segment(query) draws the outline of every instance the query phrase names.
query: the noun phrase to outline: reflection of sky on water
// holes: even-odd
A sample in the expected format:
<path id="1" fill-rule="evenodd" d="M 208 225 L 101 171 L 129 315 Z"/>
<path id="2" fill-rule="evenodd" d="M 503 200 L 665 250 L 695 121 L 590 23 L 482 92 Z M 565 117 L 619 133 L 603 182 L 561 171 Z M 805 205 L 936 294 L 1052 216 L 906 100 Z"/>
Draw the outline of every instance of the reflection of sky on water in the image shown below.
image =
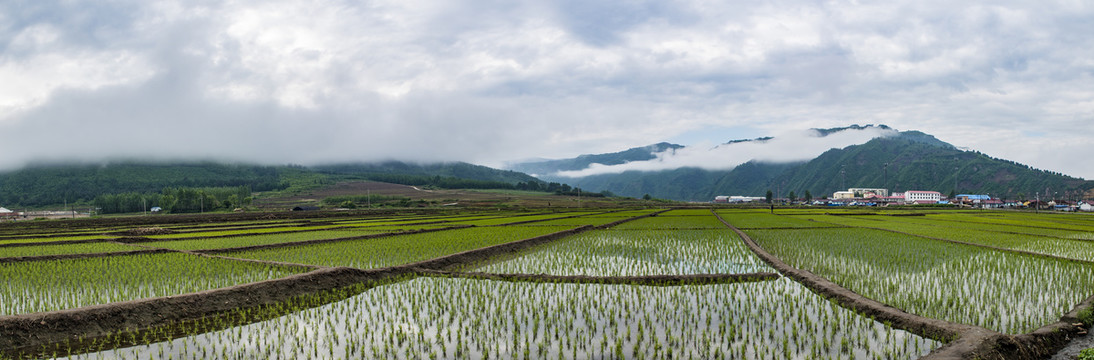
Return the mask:
<path id="1" fill-rule="evenodd" d="M 465 279 L 422 278 L 377 287 L 345 300 L 245 326 L 146 345 L 84 355 L 77 359 L 147 358 L 425 358 L 517 358 L 634 358 L 639 357 L 714 358 L 718 352 L 729 358 L 757 359 L 780 358 L 916 358 L 941 345 L 858 315 L 822 298 L 788 278 L 752 283 L 656 287 L 652 286 L 577 284 L 521 283 Z"/>
<path id="2" fill-rule="evenodd" d="M 603 276 L 644 275 L 664 275 L 761 272 L 771 270 L 750 252 L 733 233 L 723 230 L 622 231 L 604 230 L 580 235 L 562 240 L 520 257 L 488 265 L 475 270 L 481 272 Z"/>

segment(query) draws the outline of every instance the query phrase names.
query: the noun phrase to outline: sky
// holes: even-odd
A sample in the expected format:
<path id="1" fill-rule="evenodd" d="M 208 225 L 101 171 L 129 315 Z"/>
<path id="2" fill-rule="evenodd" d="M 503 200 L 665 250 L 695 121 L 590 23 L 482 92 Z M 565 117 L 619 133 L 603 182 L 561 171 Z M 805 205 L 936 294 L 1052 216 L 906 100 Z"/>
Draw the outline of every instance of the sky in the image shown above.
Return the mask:
<path id="1" fill-rule="evenodd" d="M 959 147 L 1078 177 L 1094 179 L 1094 64 L 1094 3 L 1083 1 L 666 1 L 429 1 L 241 0 L 237 1 L 69 0 L 0 1 L 0 170 L 45 162 L 93 162 L 123 159 L 189 160 L 193 159 L 304 165 L 346 161 L 463 161 L 497 167 L 520 159 L 572 157 L 581 154 L 612 152 L 666 140 L 691 146 L 857 124 L 884 124 L 899 130 L 920 130 Z"/>

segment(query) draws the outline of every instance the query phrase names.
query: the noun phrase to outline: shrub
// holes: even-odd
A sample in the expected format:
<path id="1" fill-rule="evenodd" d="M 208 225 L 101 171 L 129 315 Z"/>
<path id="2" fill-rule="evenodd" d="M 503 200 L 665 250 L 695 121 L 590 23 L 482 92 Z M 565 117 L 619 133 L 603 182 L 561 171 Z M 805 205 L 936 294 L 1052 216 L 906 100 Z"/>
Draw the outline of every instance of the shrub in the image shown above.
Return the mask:
<path id="1" fill-rule="evenodd" d="M 1080 311 L 1077 316 L 1079 320 L 1085 324 L 1089 325 L 1094 324 L 1094 308 L 1087 308 Z"/>
<path id="2" fill-rule="evenodd" d="M 1078 360 L 1094 360 L 1094 348 L 1090 348 L 1083 350 L 1079 353 Z"/>

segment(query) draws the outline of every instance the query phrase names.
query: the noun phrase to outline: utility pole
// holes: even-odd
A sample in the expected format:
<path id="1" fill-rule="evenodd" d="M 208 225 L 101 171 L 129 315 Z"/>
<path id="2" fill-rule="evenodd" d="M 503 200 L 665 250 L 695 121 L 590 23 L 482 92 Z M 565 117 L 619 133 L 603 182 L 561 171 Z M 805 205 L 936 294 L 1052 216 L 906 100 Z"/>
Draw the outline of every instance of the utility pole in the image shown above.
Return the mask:
<path id="1" fill-rule="evenodd" d="M 841 187 L 840 191 L 844 191 L 847 189 L 845 184 L 846 180 L 845 171 L 845 165 L 841 165 L 840 176 L 841 174 Z"/>
<path id="2" fill-rule="evenodd" d="M 957 194 L 957 190 L 959 177 L 959 158 L 955 157 L 954 160 L 955 160 L 954 171 L 954 184 L 953 191 L 955 195 Z"/>
<path id="3" fill-rule="evenodd" d="M 882 188 L 888 189 L 887 182 L 888 184 L 887 177 L 888 179 L 887 170 L 889 164 L 887 161 L 886 163 L 884 163 L 883 171 L 884 175 L 883 181 Z"/>

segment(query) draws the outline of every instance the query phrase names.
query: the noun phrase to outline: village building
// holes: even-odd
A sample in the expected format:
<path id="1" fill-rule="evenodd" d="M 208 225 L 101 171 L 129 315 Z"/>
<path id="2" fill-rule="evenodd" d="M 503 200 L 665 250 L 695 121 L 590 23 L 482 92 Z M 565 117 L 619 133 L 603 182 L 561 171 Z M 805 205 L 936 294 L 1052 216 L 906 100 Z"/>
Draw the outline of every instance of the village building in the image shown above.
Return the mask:
<path id="1" fill-rule="evenodd" d="M 833 193 L 832 199 L 853 199 L 855 196 L 854 192 L 848 191 L 838 191 Z"/>
<path id="2" fill-rule="evenodd" d="M 853 193 L 855 198 L 885 197 L 889 196 L 889 189 L 873 188 L 851 188 L 846 191 Z"/>
<path id="3" fill-rule="evenodd" d="M 934 191 L 922 191 L 913 190 L 904 192 L 905 204 L 933 204 L 941 201 L 941 193 Z"/>
<path id="4" fill-rule="evenodd" d="M 715 203 L 742 203 L 757 202 L 762 201 L 766 199 L 765 197 L 759 197 L 737 196 L 716 196 L 714 202 Z"/>
<path id="5" fill-rule="evenodd" d="M 13 220 L 17 219 L 19 213 L 13 211 L 6 208 L 0 207 L 0 221 Z"/>

